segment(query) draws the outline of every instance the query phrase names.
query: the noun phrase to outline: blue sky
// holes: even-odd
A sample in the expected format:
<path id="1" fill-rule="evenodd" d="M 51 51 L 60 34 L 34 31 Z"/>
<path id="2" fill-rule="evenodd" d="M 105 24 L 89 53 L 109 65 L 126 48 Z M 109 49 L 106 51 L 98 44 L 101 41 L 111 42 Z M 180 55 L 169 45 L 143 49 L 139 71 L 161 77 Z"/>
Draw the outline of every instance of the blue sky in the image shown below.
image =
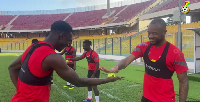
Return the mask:
<path id="1" fill-rule="evenodd" d="M 106 0 L 0 0 L 0 11 L 24 11 L 41 10 L 47 10 L 64 9 L 69 8 L 82 7 L 94 5 L 106 4 Z M 110 0 L 110 2 L 122 1 L 124 0 Z"/>

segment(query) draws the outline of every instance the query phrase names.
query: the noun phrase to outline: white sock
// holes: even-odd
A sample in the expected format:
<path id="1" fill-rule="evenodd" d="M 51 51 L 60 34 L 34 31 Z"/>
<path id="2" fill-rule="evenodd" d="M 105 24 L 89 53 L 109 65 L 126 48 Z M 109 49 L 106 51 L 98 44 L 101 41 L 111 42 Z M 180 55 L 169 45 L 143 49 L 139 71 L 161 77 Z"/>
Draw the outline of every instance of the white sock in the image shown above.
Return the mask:
<path id="1" fill-rule="evenodd" d="M 76 85 L 71 84 L 72 88 L 73 87 Z"/>
<path id="2" fill-rule="evenodd" d="M 88 91 L 88 98 L 90 98 L 91 100 L 92 96 L 92 91 Z"/>
<path id="3" fill-rule="evenodd" d="M 67 81 L 67 85 L 70 85 L 69 81 L 68 83 Z"/>
<path id="4" fill-rule="evenodd" d="M 95 96 L 95 98 L 96 102 L 99 102 L 99 96 Z"/>

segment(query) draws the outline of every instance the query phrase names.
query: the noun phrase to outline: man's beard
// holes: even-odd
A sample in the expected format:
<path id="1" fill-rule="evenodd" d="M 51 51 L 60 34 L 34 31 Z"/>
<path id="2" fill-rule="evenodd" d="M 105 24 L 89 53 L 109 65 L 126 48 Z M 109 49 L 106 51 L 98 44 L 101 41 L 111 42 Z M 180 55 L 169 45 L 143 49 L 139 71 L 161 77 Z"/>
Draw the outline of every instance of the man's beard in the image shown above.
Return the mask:
<path id="1" fill-rule="evenodd" d="M 158 40 L 153 44 L 151 45 L 157 45 L 165 39 L 163 38 L 162 38 Z"/>

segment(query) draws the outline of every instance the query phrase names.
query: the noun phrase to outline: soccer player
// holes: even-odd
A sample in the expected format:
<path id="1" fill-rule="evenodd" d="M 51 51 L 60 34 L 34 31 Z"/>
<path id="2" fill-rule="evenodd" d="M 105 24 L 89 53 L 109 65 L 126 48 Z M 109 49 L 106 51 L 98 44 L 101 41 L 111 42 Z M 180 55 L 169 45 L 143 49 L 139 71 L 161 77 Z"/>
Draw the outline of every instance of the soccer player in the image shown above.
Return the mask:
<path id="1" fill-rule="evenodd" d="M 61 55 L 65 54 L 65 59 L 69 58 L 73 58 L 76 57 L 76 50 L 72 45 L 71 47 L 72 42 L 73 41 L 69 42 L 70 43 L 66 46 L 68 47 L 64 47 L 66 48 L 59 54 Z M 67 65 L 75 71 L 76 67 L 76 62 L 74 61 L 68 60 L 70 61 L 66 60 L 68 63 Z M 63 87 L 69 87 L 69 89 L 73 89 L 74 87 L 73 83 L 71 86 L 71 83 L 67 82 L 67 85 Z"/>
<path id="2" fill-rule="evenodd" d="M 88 68 L 89 68 L 87 77 L 90 78 L 99 78 L 100 74 L 99 61 L 99 57 L 97 53 L 93 50 L 92 50 L 90 46 L 92 45 L 91 41 L 87 40 L 86 39 L 83 43 L 83 48 L 85 51 L 80 57 L 70 58 L 67 59 L 69 60 L 78 61 L 84 59 L 86 56 L 86 58 L 88 62 Z M 92 87 L 93 89 L 95 94 L 95 98 L 96 102 L 99 102 L 99 92 L 97 88 L 97 86 L 88 86 L 88 98 L 87 98 L 82 101 L 90 101 L 94 100 L 92 98 Z"/>
<path id="3" fill-rule="evenodd" d="M 166 28 L 166 24 L 164 20 L 159 18 L 157 19 L 152 20 L 148 27 L 148 34 L 149 40 L 148 42 L 144 42 L 136 46 L 136 47 L 130 55 L 124 59 L 120 61 L 117 65 L 110 69 L 107 69 L 103 67 L 100 69 L 108 73 L 116 73 L 120 70 L 124 69 L 133 61 L 140 57 L 143 57 L 145 66 L 145 70 L 143 86 L 143 96 L 141 100 L 141 102 L 175 102 L 175 94 L 172 76 L 175 70 L 176 71 L 178 80 L 179 80 L 179 102 L 185 102 L 187 98 L 188 90 L 188 85 L 189 87 L 187 73 L 188 69 L 183 53 L 175 46 L 166 41 L 165 36 L 166 32 L 167 32 Z"/>
<path id="4" fill-rule="evenodd" d="M 122 78 L 123 77 L 110 77 L 105 79 L 89 78 L 79 78 L 79 77 L 66 63 L 66 62 L 63 57 L 56 53 L 55 50 L 61 51 L 63 49 L 71 42 L 72 38 L 71 31 L 72 33 L 72 28 L 69 24 L 64 21 L 56 21 L 51 25 L 51 29 L 49 35 L 46 37 L 44 41 L 40 41 L 29 46 L 23 54 L 21 55 L 12 63 L 11 64 L 8 69 L 9 69 L 10 77 L 14 85 L 17 89 L 16 88 L 17 93 L 12 97 L 11 102 L 49 102 L 50 90 L 51 77 L 54 70 L 55 70 L 58 75 L 63 79 L 79 87 L 89 86 L 93 86 L 102 84 L 115 81 Z"/>

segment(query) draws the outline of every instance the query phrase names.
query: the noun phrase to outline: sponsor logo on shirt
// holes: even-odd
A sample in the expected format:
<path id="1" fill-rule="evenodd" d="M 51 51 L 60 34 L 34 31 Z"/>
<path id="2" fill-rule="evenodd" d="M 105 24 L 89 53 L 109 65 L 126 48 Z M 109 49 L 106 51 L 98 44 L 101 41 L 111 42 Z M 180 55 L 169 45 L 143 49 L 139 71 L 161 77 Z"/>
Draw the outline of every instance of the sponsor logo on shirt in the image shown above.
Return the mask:
<path id="1" fill-rule="evenodd" d="M 24 74 L 26 72 L 22 67 L 21 69 Z"/>
<path id="2" fill-rule="evenodd" d="M 146 68 L 147 68 L 154 71 L 160 71 L 160 69 L 156 68 L 153 67 L 146 64 L 145 63 Z"/>

